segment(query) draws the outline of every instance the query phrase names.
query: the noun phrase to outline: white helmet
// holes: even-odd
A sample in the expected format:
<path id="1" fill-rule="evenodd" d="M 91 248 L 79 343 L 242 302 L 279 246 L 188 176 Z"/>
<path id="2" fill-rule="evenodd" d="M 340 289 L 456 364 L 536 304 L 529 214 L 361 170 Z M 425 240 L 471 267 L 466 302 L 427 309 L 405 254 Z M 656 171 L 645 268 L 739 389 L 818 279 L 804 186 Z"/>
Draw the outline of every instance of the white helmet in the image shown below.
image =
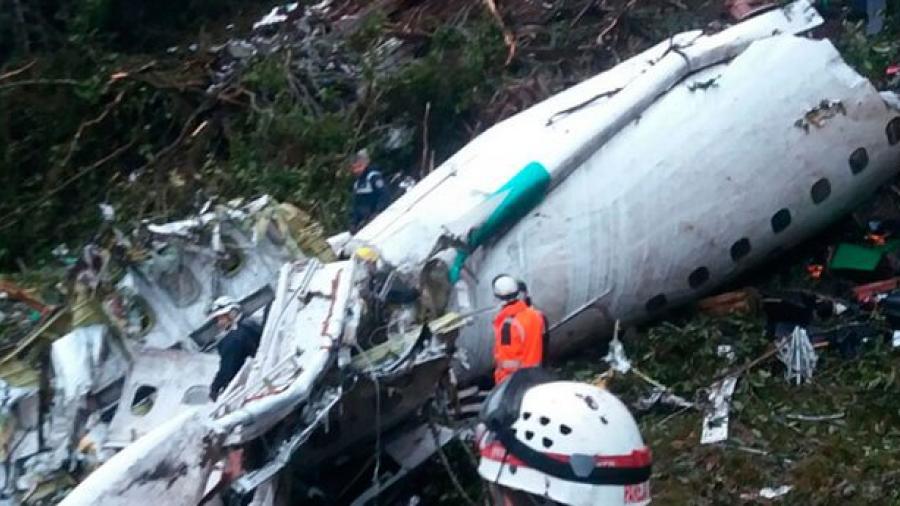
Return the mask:
<path id="1" fill-rule="evenodd" d="M 516 419 L 509 428 L 491 427 L 478 441 L 481 458 L 478 472 L 482 478 L 505 487 L 548 498 L 567 505 L 580 506 L 646 505 L 650 503 L 651 453 L 644 443 L 635 420 L 622 402 L 606 390 L 589 384 L 564 381 L 553 381 L 528 388 L 522 395 Z"/>
<path id="2" fill-rule="evenodd" d="M 237 311 L 240 312 L 241 308 L 240 304 L 232 298 L 227 296 L 221 296 L 214 300 L 209 312 L 209 318 L 215 318 L 219 316 L 227 314 L 233 311 Z"/>
<path id="3" fill-rule="evenodd" d="M 499 299 L 507 301 L 515 298 L 519 295 L 520 286 L 518 280 L 506 274 L 502 274 L 494 278 L 492 285 L 494 295 Z"/>

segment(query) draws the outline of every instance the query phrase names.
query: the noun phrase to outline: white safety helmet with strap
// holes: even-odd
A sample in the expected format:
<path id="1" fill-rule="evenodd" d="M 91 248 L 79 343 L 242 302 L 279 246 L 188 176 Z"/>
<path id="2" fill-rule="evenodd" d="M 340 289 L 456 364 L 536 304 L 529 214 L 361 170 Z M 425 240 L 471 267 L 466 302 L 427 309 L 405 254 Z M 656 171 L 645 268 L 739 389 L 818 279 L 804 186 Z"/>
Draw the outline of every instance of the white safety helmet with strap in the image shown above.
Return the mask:
<path id="1" fill-rule="evenodd" d="M 508 301 L 515 299 L 518 296 L 520 288 L 519 282 L 511 276 L 505 274 L 501 274 L 494 278 L 492 285 L 494 296 L 501 300 Z"/>
<path id="2" fill-rule="evenodd" d="M 231 313 L 233 311 L 240 312 L 241 308 L 240 304 L 232 298 L 227 296 L 221 296 L 214 300 L 209 312 L 209 318 L 213 319 L 223 315 Z"/>
<path id="3" fill-rule="evenodd" d="M 589 384 L 564 381 L 553 381 L 529 387 L 522 394 L 517 415 L 513 411 L 508 418 L 516 417 L 510 427 L 490 427 L 478 440 L 481 457 L 478 472 L 482 478 L 507 488 L 550 499 L 566 505 L 636 506 L 650 504 L 651 453 L 644 443 L 635 420 L 622 402 L 606 390 Z M 509 401 L 502 396 L 493 402 L 499 404 Z"/>

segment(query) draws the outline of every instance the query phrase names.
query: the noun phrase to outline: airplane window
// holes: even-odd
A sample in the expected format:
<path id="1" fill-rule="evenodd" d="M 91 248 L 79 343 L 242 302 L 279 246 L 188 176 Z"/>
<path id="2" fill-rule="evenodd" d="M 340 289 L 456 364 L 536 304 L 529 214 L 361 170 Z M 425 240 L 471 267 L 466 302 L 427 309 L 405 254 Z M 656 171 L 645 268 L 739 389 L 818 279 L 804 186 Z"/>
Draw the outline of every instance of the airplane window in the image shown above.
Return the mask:
<path id="1" fill-rule="evenodd" d="M 852 174 L 856 175 L 863 171 L 867 167 L 869 160 L 867 152 L 865 148 L 861 147 L 853 151 L 849 159 L 849 163 Z"/>
<path id="2" fill-rule="evenodd" d="M 137 416 L 144 416 L 151 410 L 156 399 L 157 393 L 157 388 L 147 385 L 141 385 L 135 391 L 131 405 L 131 413 Z"/>
<path id="3" fill-rule="evenodd" d="M 730 251 L 732 259 L 736 262 L 750 253 L 751 249 L 751 245 L 748 238 L 741 238 L 733 244 Z"/>
<path id="4" fill-rule="evenodd" d="M 174 302 L 179 307 L 184 307 L 194 303 L 199 297 L 202 291 L 202 287 L 188 267 L 183 264 L 179 264 L 174 268 L 161 274 L 159 278 L 159 283 L 167 292 Z"/>
<path id="5" fill-rule="evenodd" d="M 657 311 L 663 308 L 667 303 L 667 297 L 663 294 L 658 294 L 647 301 L 645 306 L 647 311 L 652 313 Z"/>
<path id="6" fill-rule="evenodd" d="M 821 203 L 829 197 L 831 192 L 831 188 L 830 183 L 827 178 L 823 178 L 814 183 L 811 189 L 811 197 L 814 203 L 817 204 Z"/>
<path id="7" fill-rule="evenodd" d="M 705 267 L 699 267 L 692 272 L 689 276 L 688 280 L 691 288 L 698 288 L 708 281 L 710 276 L 709 270 Z"/>
<path id="8" fill-rule="evenodd" d="M 886 129 L 886 134 L 890 145 L 894 145 L 900 142 L 900 117 L 896 117 L 887 124 Z"/>
<path id="9" fill-rule="evenodd" d="M 208 386 L 202 385 L 197 386 L 193 386 L 186 390 L 182 399 L 182 404 L 189 405 L 203 405 L 209 402 L 209 390 Z"/>
<path id="10" fill-rule="evenodd" d="M 772 229 L 775 234 L 779 233 L 785 230 L 791 223 L 791 215 L 789 209 L 781 209 L 772 216 L 771 223 Z"/>
<path id="11" fill-rule="evenodd" d="M 224 252 L 217 260 L 216 264 L 218 269 L 227 277 L 233 277 L 241 270 L 245 263 L 246 259 L 239 245 L 232 238 L 227 238 L 223 240 Z"/>

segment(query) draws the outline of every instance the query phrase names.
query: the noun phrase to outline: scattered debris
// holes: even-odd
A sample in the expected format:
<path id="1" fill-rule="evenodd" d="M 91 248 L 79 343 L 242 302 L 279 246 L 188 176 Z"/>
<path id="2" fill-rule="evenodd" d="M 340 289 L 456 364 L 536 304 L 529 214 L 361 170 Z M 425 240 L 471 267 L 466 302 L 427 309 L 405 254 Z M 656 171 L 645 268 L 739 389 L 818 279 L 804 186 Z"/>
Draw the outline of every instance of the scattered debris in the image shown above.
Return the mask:
<path id="1" fill-rule="evenodd" d="M 42 497 L 38 488 L 74 479 L 58 460 L 106 462 L 66 499 L 66 504 L 125 504 L 140 497 L 192 499 L 227 486 L 245 498 L 258 487 L 274 487 L 271 480 L 291 461 L 315 468 L 369 437 L 375 438 L 375 479 L 369 497 L 381 493 L 384 479 L 396 480 L 448 441 L 453 431 L 436 434 L 433 448 L 419 446 L 428 438 L 423 426 L 384 443 L 380 437 L 415 416 L 447 375 L 459 332 L 471 319 L 453 313 L 391 329 L 382 339 L 364 318 L 371 315 L 358 287 L 371 280 L 353 260 L 337 261 L 331 244 L 348 241 L 325 241 L 319 228 L 301 210 L 264 200 L 247 203 L 207 204 L 196 217 L 164 224 L 144 223 L 129 235 L 116 230 L 108 244 L 90 245 L 77 260 L 71 296 L 76 329 L 51 345 L 52 365 L 57 391 L 52 415 L 64 425 L 62 444 L 44 449 L 26 415 L 19 416 L 23 458 L 36 457 L 20 480 L 28 485 L 27 498 Z M 245 366 L 215 405 L 208 403 L 203 388 L 214 366 L 217 331 L 204 321 L 210 298 L 225 293 L 240 297 L 242 307 L 265 320 L 265 333 L 256 357 Z M 797 326 L 773 350 L 712 385 L 705 393 L 702 444 L 728 440 L 733 395 L 741 373 L 777 353 L 787 366 L 788 381 L 809 381 L 816 366 L 816 352 L 805 327 Z M 222 76 L 279 43 L 316 51 L 314 40 L 329 29 L 318 25 L 308 9 L 278 7 L 253 28 L 258 31 L 250 41 L 236 40 L 217 50 Z M 685 409 L 696 406 L 638 369 L 626 355 L 617 328 L 605 359 L 613 372 L 632 374 L 654 386 L 643 405 L 666 403 Z M 817 298 L 813 304 L 783 302 L 778 307 L 791 314 L 768 314 L 775 325 L 814 321 L 821 307 Z M 747 313 L 755 306 L 749 293 L 705 306 L 720 314 Z M 846 110 L 840 102 L 825 102 L 804 116 L 804 131 Z M 244 469 L 242 445 L 263 438 L 260 467 Z M 704 352 L 733 361 L 742 345 L 711 342 Z M 379 474 L 382 448 L 399 462 L 402 472 Z M 388 279 L 415 278 L 417 265 L 397 264 Z M 670 45 L 679 69 L 685 59 L 691 72 L 690 47 Z M 8 395 L 10 410 L 19 408 L 35 391 Z M 761 489 L 758 496 L 771 499 L 786 494 L 791 486 Z M 72 423 L 72 411 L 92 410 L 85 423 Z M 593 301 L 586 308 L 608 316 L 608 308 Z M 704 268 L 690 278 L 704 284 L 710 273 Z M 848 309 L 831 300 L 831 315 L 844 314 Z M 289 23 L 300 35 L 284 34 L 279 25 Z M 416 261 L 414 246 L 396 241 Z M 662 294 L 649 300 L 665 307 L 668 299 Z M 713 77 L 691 90 L 716 86 Z M 125 447 L 112 458 L 101 452 Z M 275 492 L 264 488 L 259 495 L 269 497 Z M 552 167 L 557 178 L 566 167 Z M 669 63 L 661 55 L 657 69 Z M 309 62 L 292 62 L 302 69 Z M 293 458 L 303 448 L 303 459 Z"/>
<path id="2" fill-rule="evenodd" d="M 649 410 L 655 406 L 660 404 L 678 408 L 694 408 L 695 404 L 686 400 L 682 397 L 671 393 L 669 389 L 655 387 L 645 396 L 640 398 L 635 404 L 635 408 L 639 411 L 645 411 Z"/>
<path id="3" fill-rule="evenodd" d="M 895 240 L 875 247 L 862 246 L 853 244 L 842 243 L 837 246 L 829 266 L 833 270 L 851 270 L 871 272 L 875 270 L 882 261 L 885 254 L 893 252 L 900 248 L 900 241 Z"/>
<path id="4" fill-rule="evenodd" d="M 778 343 L 778 357 L 786 366 L 785 377 L 788 382 L 792 382 L 798 385 L 804 382 L 811 381 L 817 360 L 817 356 L 806 330 L 801 327 L 795 327 L 791 334 L 780 339 Z"/>
<path id="5" fill-rule="evenodd" d="M 710 444 L 723 441 L 728 438 L 729 415 L 731 399 L 738 379 L 736 376 L 730 376 L 713 384 L 709 389 L 706 400 L 710 402 L 710 406 L 705 411 L 702 428 L 701 444 Z"/>
<path id="6" fill-rule="evenodd" d="M 619 322 L 616 322 L 616 329 L 613 337 L 609 344 L 609 351 L 604 359 L 609 365 L 612 370 L 623 374 L 629 372 L 632 368 L 631 362 L 625 354 L 624 347 L 618 337 L 618 332 Z"/>
<path id="7" fill-rule="evenodd" d="M 717 356 L 724 358 L 730 363 L 732 363 L 735 361 L 736 357 L 733 346 L 726 344 L 721 344 L 717 346 Z"/>
<path id="8" fill-rule="evenodd" d="M 761 488 L 758 492 L 750 493 L 742 493 L 740 497 L 744 500 L 764 499 L 771 500 L 777 499 L 789 493 L 794 487 L 790 485 L 783 485 L 775 488 L 769 487 Z"/>
<path id="9" fill-rule="evenodd" d="M 785 418 L 792 420 L 804 421 L 811 422 L 815 422 L 830 421 L 839 420 L 845 418 L 846 413 L 842 412 L 838 413 L 826 415 L 813 415 L 791 414 L 786 414 Z"/>

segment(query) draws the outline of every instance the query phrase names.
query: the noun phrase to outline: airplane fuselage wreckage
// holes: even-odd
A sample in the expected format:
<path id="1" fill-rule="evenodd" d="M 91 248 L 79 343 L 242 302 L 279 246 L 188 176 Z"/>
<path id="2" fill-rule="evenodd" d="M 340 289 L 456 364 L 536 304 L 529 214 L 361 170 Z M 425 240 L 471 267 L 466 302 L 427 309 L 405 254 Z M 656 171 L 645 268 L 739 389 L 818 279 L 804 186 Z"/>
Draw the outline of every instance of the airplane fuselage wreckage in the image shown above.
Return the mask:
<path id="1" fill-rule="evenodd" d="M 614 321 L 636 322 L 697 297 L 822 229 L 895 175 L 900 162 L 900 99 L 882 92 L 847 66 L 831 43 L 802 36 L 823 21 L 804 0 L 759 15 L 714 34 L 681 33 L 599 75 L 550 98 L 490 128 L 437 168 L 341 247 L 345 253 L 363 245 L 377 250 L 388 276 L 380 293 L 369 293 L 371 270 L 358 260 L 289 262 L 283 265 L 267 302 L 261 347 L 216 402 L 183 407 L 118 452 L 77 487 L 61 504 L 70 506 L 158 503 L 185 506 L 220 501 L 223 495 L 253 496 L 253 504 L 277 504 L 280 497 L 332 493 L 318 485 L 327 468 L 339 467 L 352 454 L 372 456 L 374 443 L 399 464 L 390 475 L 356 500 L 361 503 L 426 458 L 430 449 L 454 434 L 420 424 L 423 407 L 445 386 L 473 382 L 491 369 L 492 278 L 505 272 L 525 280 L 536 304 L 548 317 L 554 354 L 588 345 L 592 337 L 610 333 Z M 372 300 L 383 296 L 393 282 L 419 289 L 417 301 L 393 309 L 381 329 L 370 325 Z M 290 493 L 278 477 L 289 466 L 294 484 Z M 156 351 L 145 360 L 163 360 Z"/>

